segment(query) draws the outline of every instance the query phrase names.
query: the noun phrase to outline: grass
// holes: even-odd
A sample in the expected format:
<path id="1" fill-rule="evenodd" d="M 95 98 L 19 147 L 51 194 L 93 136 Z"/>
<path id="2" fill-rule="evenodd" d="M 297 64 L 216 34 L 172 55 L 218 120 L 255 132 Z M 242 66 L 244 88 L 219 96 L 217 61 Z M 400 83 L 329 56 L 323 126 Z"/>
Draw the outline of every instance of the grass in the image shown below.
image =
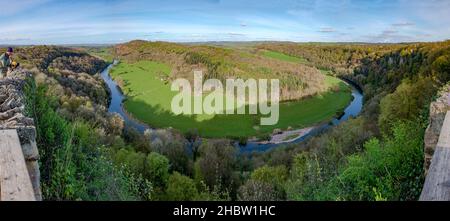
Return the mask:
<path id="1" fill-rule="evenodd" d="M 275 128 L 285 129 L 289 127 L 296 128 L 301 128 L 309 126 L 329 120 L 336 115 L 337 112 L 347 106 L 351 99 L 349 89 L 343 82 L 329 78 L 328 83 L 340 86 L 342 90 L 338 92 L 330 92 L 311 98 L 300 101 L 285 103 L 280 104 L 280 116 L 279 121 L 276 125 L 270 126 L 259 126 L 259 121 L 262 116 L 256 115 L 181 115 L 175 116 L 171 111 L 171 100 L 177 93 L 170 90 L 171 85 L 164 80 L 164 76 L 167 76 L 171 70 L 167 65 L 150 61 L 141 61 L 133 64 L 121 63 L 112 69 L 111 76 L 117 81 L 123 81 L 122 88 L 124 92 L 128 97 L 124 104 L 127 111 L 136 118 L 156 128 L 163 128 L 172 127 L 183 132 L 187 132 L 196 129 L 204 137 L 210 138 L 227 137 L 232 138 L 258 136 L 271 133 Z"/>
<path id="2" fill-rule="evenodd" d="M 278 52 L 266 50 L 265 49 L 262 53 L 262 55 L 266 57 L 280 60 L 290 62 L 300 63 L 307 64 L 308 62 L 306 59 L 297 57 L 291 56 Z"/>

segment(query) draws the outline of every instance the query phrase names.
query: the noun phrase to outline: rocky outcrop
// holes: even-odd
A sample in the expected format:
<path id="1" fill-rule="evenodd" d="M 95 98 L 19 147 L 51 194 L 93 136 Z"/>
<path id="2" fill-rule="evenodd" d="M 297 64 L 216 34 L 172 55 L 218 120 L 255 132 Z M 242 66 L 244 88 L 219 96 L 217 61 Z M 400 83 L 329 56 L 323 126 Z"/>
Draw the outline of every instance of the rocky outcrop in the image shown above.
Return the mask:
<path id="1" fill-rule="evenodd" d="M 425 145 L 424 147 L 425 157 L 425 161 L 424 165 L 425 169 L 425 173 L 427 173 L 438 141 L 443 123 L 445 118 L 446 112 L 450 110 L 450 83 L 443 88 L 439 94 L 439 98 L 434 102 L 432 102 L 430 106 L 429 121 L 429 125 L 426 130 L 424 138 Z"/>
<path id="2" fill-rule="evenodd" d="M 19 136 L 26 164 L 37 200 L 41 200 L 42 198 L 40 186 L 40 175 L 38 162 L 39 156 L 38 149 L 36 143 L 36 131 L 33 120 L 25 115 L 25 100 L 23 92 L 27 78 L 31 77 L 31 74 L 23 70 L 18 70 L 11 73 L 5 78 L 0 80 L 0 130 L 9 129 L 15 129 Z"/>

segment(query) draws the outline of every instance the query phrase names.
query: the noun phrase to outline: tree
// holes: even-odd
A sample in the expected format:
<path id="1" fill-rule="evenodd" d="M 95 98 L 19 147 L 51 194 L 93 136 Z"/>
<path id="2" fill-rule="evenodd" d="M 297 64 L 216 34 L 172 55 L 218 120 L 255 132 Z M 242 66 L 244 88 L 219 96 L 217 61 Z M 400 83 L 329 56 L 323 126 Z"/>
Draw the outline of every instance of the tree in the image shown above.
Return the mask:
<path id="1" fill-rule="evenodd" d="M 144 162 L 146 158 L 145 154 L 138 152 L 135 151 L 131 149 L 126 148 L 122 148 L 115 154 L 114 158 L 115 162 L 119 165 L 124 165 L 128 167 L 130 171 L 134 173 L 139 174 L 144 172 Z"/>
<path id="2" fill-rule="evenodd" d="M 150 143 L 151 151 L 156 152 L 163 155 L 169 159 L 170 165 L 170 171 L 176 171 L 186 175 L 192 175 L 192 165 L 193 167 L 192 157 L 190 156 L 189 149 L 186 144 L 186 141 L 184 137 L 176 131 L 168 129 L 156 129 L 154 130 L 147 130 L 144 132 L 144 136 L 148 143 Z"/>
<path id="3" fill-rule="evenodd" d="M 285 183 L 288 177 L 288 171 L 286 167 L 284 166 L 271 167 L 267 166 L 263 166 L 263 167 L 257 169 L 252 173 L 251 178 L 253 180 L 269 185 L 273 190 L 272 192 L 277 199 L 284 199 L 285 197 L 284 183 Z"/>
<path id="4" fill-rule="evenodd" d="M 448 55 L 443 55 L 439 57 L 433 62 L 432 66 L 434 74 L 441 83 L 445 83 L 449 81 L 450 79 L 450 56 Z"/>
<path id="5" fill-rule="evenodd" d="M 151 152 L 147 157 L 145 161 L 145 175 L 154 185 L 158 187 L 165 188 L 166 186 L 169 175 L 169 160 L 164 156 L 154 152 Z"/>
<path id="6" fill-rule="evenodd" d="M 239 188 L 239 192 L 238 199 L 242 201 L 274 201 L 279 199 L 277 195 L 277 193 L 274 189 L 272 185 L 263 182 L 250 179 L 244 185 Z"/>
<path id="7" fill-rule="evenodd" d="M 198 196 L 198 192 L 195 183 L 192 179 L 177 172 L 175 172 L 169 177 L 168 182 L 168 186 L 166 191 L 167 197 L 168 200 L 175 201 L 188 201 L 195 200 Z"/>
<path id="8" fill-rule="evenodd" d="M 288 175 L 288 171 L 286 167 L 284 166 L 271 167 L 267 166 L 263 166 L 263 167 L 257 169 L 252 173 L 251 178 L 256 180 L 270 184 L 276 186 L 274 185 L 279 185 L 281 184 L 287 179 Z"/>
<path id="9" fill-rule="evenodd" d="M 180 142 L 175 140 L 176 141 L 168 142 L 166 143 L 163 148 L 160 148 L 160 153 L 167 157 L 169 159 L 170 163 L 170 170 L 179 172 L 183 174 L 189 175 L 192 174 L 192 167 L 193 163 L 186 149 L 184 144 Z"/>
<path id="10" fill-rule="evenodd" d="M 399 85 L 394 93 L 388 95 L 381 100 L 380 108 L 379 125 L 383 132 L 388 132 L 388 130 L 395 121 L 402 120 L 409 120 L 416 119 L 421 113 L 425 105 L 428 105 L 436 91 L 433 81 L 429 78 L 420 78 L 415 82 L 409 81 L 405 81 Z"/>

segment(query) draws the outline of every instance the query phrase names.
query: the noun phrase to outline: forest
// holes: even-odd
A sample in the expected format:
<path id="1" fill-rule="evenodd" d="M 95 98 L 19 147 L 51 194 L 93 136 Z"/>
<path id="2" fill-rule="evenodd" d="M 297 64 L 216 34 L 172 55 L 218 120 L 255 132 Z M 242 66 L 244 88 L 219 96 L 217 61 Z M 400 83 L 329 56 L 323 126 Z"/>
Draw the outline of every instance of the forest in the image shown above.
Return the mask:
<path id="1" fill-rule="evenodd" d="M 303 142 L 278 148 L 268 152 L 255 152 L 247 154 L 239 154 L 239 149 L 228 139 L 204 139 L 194 130 L 183 133 L 174 129 L 158 129 L 141 133 L 126 125 L 120 117 L 107 112 L 110 95 L 98 73 L 106 67 L 110 58 L 101 59 L 89 50 L 47 46 L 26 47 L 19 49 L 18 56 L 21 62 L 35 77 L 26 84 L 27 114 L 34 118 L 37 130 L 40 161 L 42 189 L 45 200 L 221 200 L 263 201 L 270 200 L 369 200 L 374 201 L 397 200 L 418 200 L 424 179 L 423 159 L 423 135 L 428 123 L 429 104 L 444 89 L 448 89 L 450 77 L 450 41 L 432 43 L 384 44 L 261 43 L 250 47 L 257 55 L 211 46 L 187 46 L 160 42 L 146 43 L 132 42 L 128 45 L 119 45 L 111 55 L 131 62 L 143 59 L 164 62 L 175 66 L 176 76 L 185 74 L 186 70 L 195 66 L 205 69 L 211 77 L 219 77 L 227 70 L 252 75 L 252 64 L 270 61 L 269 68 L 279 72 L 288 79 L 307 79 L 320 73 L 319 69 L 330 70 L 334 76 L 354 81 L 363 89 L 365 101 L 362 114 Z M 260 57 L 267 50 L 298 58 L 294 65 Z M 312 83 L 311 93 L 318 89 L 313 85 L 321 81 Z M 101 49 L 102 53 L 114 49 Z"/>

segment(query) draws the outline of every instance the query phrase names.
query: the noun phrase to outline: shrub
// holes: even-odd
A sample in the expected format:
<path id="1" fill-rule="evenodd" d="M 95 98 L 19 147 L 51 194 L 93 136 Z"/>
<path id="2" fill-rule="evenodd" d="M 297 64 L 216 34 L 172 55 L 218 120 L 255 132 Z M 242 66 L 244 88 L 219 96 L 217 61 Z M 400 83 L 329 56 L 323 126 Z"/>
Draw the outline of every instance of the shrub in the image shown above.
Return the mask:
<path id="1" fill-rule="evenodd" d="M 145 171 L 144 173 L 147 178 L 152 181 L 154 185 L 163 188 L 165 188 L 169 177 L 169 160 L 165 157 L 164 156 L 154 152 L 151 152 L 147 157 L 145 161 Z"/>
<path id="2" fill-rule="evenodd" d="M 168 186 L 166 191 L 167 197 L 168 200 L 175 201 L 190 201 L 195 200 L 198 196 L 198 192 L 194 181 L 190 178 L 186 176 L 184 176 L 177 172 L 176 172 L 171 175 L 170 176 L 168 180 Z"/>

